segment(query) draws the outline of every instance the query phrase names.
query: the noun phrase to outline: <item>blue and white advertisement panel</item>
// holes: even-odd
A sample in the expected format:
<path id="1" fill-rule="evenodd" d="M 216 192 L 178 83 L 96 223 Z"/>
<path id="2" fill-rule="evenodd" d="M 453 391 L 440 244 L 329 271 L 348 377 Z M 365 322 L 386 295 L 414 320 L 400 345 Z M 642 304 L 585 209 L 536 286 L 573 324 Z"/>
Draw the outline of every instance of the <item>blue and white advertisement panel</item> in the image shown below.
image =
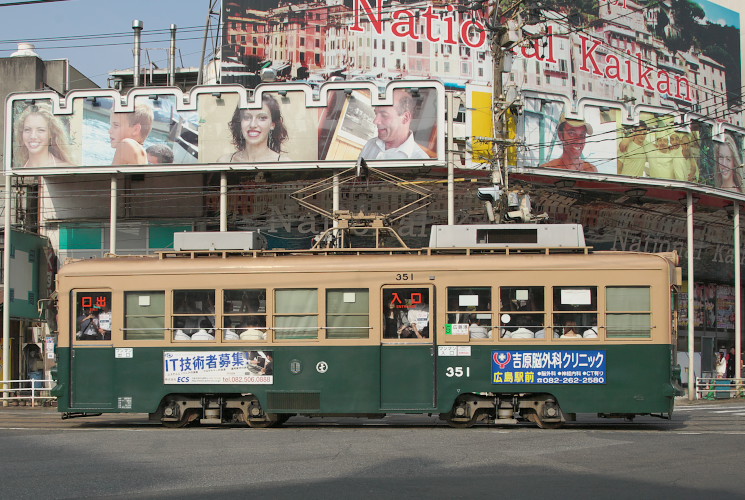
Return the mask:
<path id="1" fill-rule="evenodd" d="M 273 384 L 273 351 L 172 351 L 164 353 L 163 379 L 165 384 Z"/>
<path id="2" fill-rule="evenodd" d="M 499 350 L 492 352 L 492 384 L 606 384 L 606 350 Z"/>

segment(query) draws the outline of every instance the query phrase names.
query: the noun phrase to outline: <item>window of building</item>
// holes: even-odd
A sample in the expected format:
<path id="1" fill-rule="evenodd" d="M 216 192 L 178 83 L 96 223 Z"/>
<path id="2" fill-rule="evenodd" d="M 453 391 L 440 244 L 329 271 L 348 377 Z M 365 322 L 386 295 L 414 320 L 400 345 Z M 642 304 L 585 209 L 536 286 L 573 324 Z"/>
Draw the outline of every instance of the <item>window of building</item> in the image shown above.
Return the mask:
<path id="1" fill-rule="evenodd" d="M 369 337 L 370 326 L 369 321 L 369 289 L 327 289 L 326 294 L 326 339 L 364 339 Z"/>
<path id="2" fill-rule="evenodd" d="M 124 292 L 124 299 L 125 305 L 124 334 L 124 340 L 163 340 L 165 336 L 165 291 L 142 291 L 140 292 Z"/>
<path id="3" fill-rule="evenodd" d="M 651 298 L 650 287 L 638 286 L 640 287 L 606 287 L 606 338 L 651 338 Z"/>
<path id="4" fill-rule="evenodd" d="M 173 341 L 207 341 L 215 339 L 215 290 L 174 290 L 173 295 Z"/>
<path id="5" fill-rule="evenodd" d="M 417 41 L 416 44 L 416 53 L 418 54 L 422 54 L 423 52 L 423 44 L 421 41 Z"/>
<path id="6" fill-rule="evenodd" d="M 277 289 L 275 293 L 275 304 L 274 327 L 276 339 L 318 339 L 318 289 Z"/>
<path id="7" fill-rule="evenodd" d="M 553 310 L 554 338 L 593 338 L 598 336 L 597 321 L 597 287 L 593 286 L 584 287 L 578 286 L 571 287 L 553 287 Z"/>
<path id="8" fill-rule="evenodd" d="M 257 341 L 267 340 L 266 325 L 266 289 L 240 289 L 238 290 L 225 290 L 223 298 L 223 340 L 228 341 L 244 340 Z"/>

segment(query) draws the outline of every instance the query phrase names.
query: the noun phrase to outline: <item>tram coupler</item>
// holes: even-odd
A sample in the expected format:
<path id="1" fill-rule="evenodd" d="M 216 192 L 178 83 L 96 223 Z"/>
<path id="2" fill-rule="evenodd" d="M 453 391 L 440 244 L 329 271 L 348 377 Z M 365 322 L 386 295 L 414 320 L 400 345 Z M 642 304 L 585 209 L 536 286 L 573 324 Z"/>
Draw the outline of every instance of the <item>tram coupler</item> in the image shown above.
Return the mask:
<path id="1" fill-rule="evenodd" d="M 95 413 L 75 412 L 65 412 L 61 414 L 61 419 L 64 420 L 73 418 L 88 417 L 99 416 L 103 414 L 101 413 Z"/>

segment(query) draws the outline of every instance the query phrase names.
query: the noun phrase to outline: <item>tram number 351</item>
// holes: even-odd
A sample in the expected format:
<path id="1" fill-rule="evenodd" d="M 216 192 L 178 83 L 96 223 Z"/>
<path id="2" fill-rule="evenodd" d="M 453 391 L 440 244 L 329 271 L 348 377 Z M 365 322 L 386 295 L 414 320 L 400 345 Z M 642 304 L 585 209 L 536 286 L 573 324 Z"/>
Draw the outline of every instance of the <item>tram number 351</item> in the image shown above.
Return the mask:
<path id="1" fill-rule="evenodd" d="M 447 377 L 470 377 L 470 367 L 464 368 L 459 366 L 457 367 L 447 367 L 445 373 Z"/>

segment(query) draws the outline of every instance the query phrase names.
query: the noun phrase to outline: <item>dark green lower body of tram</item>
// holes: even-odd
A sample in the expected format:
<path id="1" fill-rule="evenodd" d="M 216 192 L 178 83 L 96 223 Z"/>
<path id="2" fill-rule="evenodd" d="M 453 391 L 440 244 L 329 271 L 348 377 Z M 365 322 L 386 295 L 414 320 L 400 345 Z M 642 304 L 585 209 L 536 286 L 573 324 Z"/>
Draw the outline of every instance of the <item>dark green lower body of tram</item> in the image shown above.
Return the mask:
<path id="1" fill-rule="evenodd" d="M 80 347 L 58 350 L 57 387 L 52 391 L 58 399 L 58 410 L 70 416 L 107 412 L 143 412 L 171 427 L 198 421 L 211 424 L 244 421 L 255 428 L 277 424 L 296 414 L 319 416 L 352 415 L 370 417 L 394 413 L 440 414 L 453 427 L 467 427 L 478 422 L 515 423 L 527 419 L 543 427 L 557 427 L 578 413 L 596 413 L 604 416 L 632 418 L 636 415 L 670 416 L 679 385 L 673 362 L 673 348 L 669 345 L 573 345 L 561 346 L 509 345 L 438 346 L 418 344 L 341 347 L 287 346 L 279 345 L 214 349 L 198 347 L 117 349 L 113 347 Z M 260 383 L 194 383 L 192 376 L 169 373 L 166 358 L 186 357 L 186 353 L 204 352 L 205 356 L 266 351 L 272 354 L 271 375 L 259 375 Z M 554 359 L 584 352 L 602 352 L 603 363 L 586 372 L 595 376 L 585 378 L 582 366 L 568 377 L 539 378 L 553 383 L 536 383 L 535 376 L 525 381 L 526 376 L 501 376 L 499 353 L 507 351 L 514 354 L 541 351 Z"/>

